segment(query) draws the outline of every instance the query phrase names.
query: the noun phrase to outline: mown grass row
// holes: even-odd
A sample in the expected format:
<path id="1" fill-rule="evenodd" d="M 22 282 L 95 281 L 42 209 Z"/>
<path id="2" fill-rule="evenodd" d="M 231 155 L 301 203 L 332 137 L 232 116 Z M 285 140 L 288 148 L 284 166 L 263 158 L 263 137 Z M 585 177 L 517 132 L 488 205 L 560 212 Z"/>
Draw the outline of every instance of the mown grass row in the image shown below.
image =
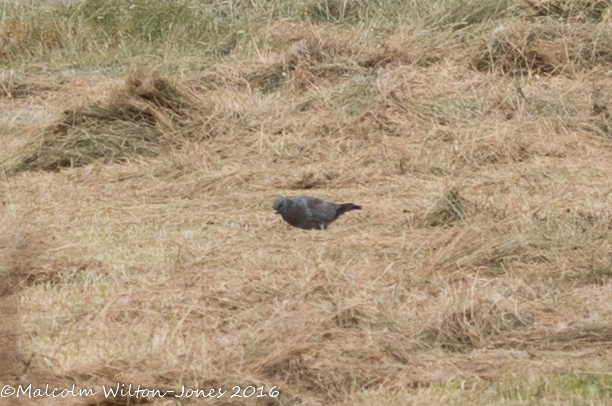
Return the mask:
<path id="1" fill-rule="evenodd" d="M 258 34 L 261 28 L 281 19 L 339 25 L 347 28 L 359 26 L 368 28 L 375 37 L 384 36 L 396 30 L 420 24 L 439 27 L 460 26 L 481 22 L 505 13 L 513 3 L 509 0 L 489 0 L 477 2 L 466 0 L 443 1 L 439 0 L 423 0 L 408 2 L 397 0 L 332 0 L 220 1 L 200 2 L 192 0 L 155 1 L 149 0 L 91 0 L 63 2 L 48 0 L 47 1 L 5 2 L 0 13 L 0 64 L 7 66 L 19 65 L 25 61 L 50 61 L 87 65 L 123 65 L 135 56 L 149 54 L 170 59 L 177 55 L 195 55 L 204 59 L 224 57 L 241 45 L 261 40 Z"/>
<path id="2" fill-rule="evenodd" d="M 398 34 L 429 31 L 433 41 L 437 33 L 469 29 L 471 33 L 490 32 L 493 37 L 498 24 L 486 25 L 487 21 L 516 17 L 542 25 L 552 24 L 550 29 L 557 32 L 559 27 L 566 23 L 591 24 L 610 20 L 611 0 L 581 1 L 559 0 L 416 0 L 409 2 L 397 0 L 336 0 L 214 1 L 174 0 L 161 2 L 149 0 L 16 1 L 12 0 L 0 5 L 0 65 L 6 68 L 35 67 L 44 64 L 46 68 L 127 66 L 137 56 L 152 56 L 172 65 L 179 58 L 194 58 L 199 67 L 227 57 L 242 61 L 247 53 L 287 45 L 270 43 L 266 29 L 281 21 L 333 26 L 337 29 L 358 30 L 376 43 Z M 536 63 L 538 57 L 522 50 L 519 38 L 510 47 Z M 456 39 L 464 46 L 474 45 L 473 36 L 458 35 Z M 547 33 L 535 33 L 526 28 L 525 36 L 534 35 L 543 38 Z M 569 32 L 576 32 L 576 27 L 569 26 Z M 560 36 L 566 31 L 562 26 Z"/>

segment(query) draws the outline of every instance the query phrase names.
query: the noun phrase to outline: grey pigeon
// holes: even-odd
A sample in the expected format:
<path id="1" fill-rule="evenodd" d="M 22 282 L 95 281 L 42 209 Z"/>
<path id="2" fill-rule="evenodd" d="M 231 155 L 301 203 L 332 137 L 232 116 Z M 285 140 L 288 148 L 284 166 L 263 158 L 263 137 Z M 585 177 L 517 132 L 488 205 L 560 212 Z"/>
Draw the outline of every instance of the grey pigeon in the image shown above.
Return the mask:
<path id="1" fill-rule="evenodd" d="M 326 229 L 329 224 L 337 219 L 339 216 L 348 211 L 361 209 L 361 207 L 352 203 L 338 204 L 309 196 L 297 196 L 293 198 L 277 197 L 273 204 L 273 208 L 286 222 L 295 227 L 307 230 L 314 229 Z"/>

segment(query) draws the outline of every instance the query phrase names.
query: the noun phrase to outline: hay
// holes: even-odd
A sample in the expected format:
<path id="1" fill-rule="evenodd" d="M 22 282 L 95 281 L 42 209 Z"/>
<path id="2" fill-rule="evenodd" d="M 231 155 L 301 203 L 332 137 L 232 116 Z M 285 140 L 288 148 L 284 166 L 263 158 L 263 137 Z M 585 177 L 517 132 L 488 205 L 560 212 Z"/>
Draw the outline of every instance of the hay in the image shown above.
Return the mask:
<path id="1" fill-rule="evenodd" d="M 64 167 L 81 167 L 97 161 L 109 164 L 128 161 L 140 157 L 153 157 L 159 155 L 164 149 L 179 148 L 186 140 L 197 141 L 210 137 L 210 130 L 205 121 L 207 115 L 204 103 L 184 86 L 156 74 L 146 75 L 143 71 L 133 70 L 128 74 L 124 87 L 113 94 L 106 100 L 98 101 L 64 111 L 61 118 L 55 123 L 43 129 L 19 150 L 5 161 L 9 169 L 13 171 L 42 170 L 51 171 Z"/>
<path id="2" fill-rule="evenodd" d="M 612 1 L 608 0 L 520 0 L 521 10 L 526 14 L 533 17 L 540 16 L 550 16 L 566 20 L 581 21 L 602 21 L 607 14 L 608 16 L 612 5 Z"/>
<path id="3" fill-rule="evenodd" d="M 492 303 L 485 301 L 473 303 L 458 310 L 441 319 L 439 325 L 426 330 L 420 338 L 428 345 L 438 345 L 449 352 L 462 352 L 489 346 L 496 340 L 496 336 L 509 332 L 523 329 L 533 322 L 529 314 L 518 314 L 514 309 L 506 308 L 496 303 Z"/>
<path id="4" fill-rule="evenodd" d="M 0 285 L 0 296 L 10 295 L 20 290 L 25 286 L 38 281 L 48 281 L 53 274 L 47 270 L 42 269 L 39 258 L 47 249 L 46 243 L 40 234 L 31 230 L 27 230 L 24 226 L 13 221 L 2 221 L 1 225 L 3 232 L 0 236 L 0 274 L 2 282 Z"/>
<path id="5" fill-rule="evenodd" d="M 253 69 L 247 73 L 245 78 L 249 84 L 265 93 L 270 93 L 278 90 L 285 85 L 289 85 L 293 88 L 300 90 L 310 87 L 325 79 L 337 78 L 348 73 L 360 70 L 354 58 L 361 51 L 357 48 L 356 39 L 339 30 L 329 32 L 296 26 L 292 24 L 283 23 L 266 30 L 266 35 L 270 35 L 278 45 L 280 53 L 269 62 Z"/>
<path id="6" fill-rule="evenodd" d="M 564 351 L 579 350 L 588 347 L 595 347 L 599 346 L 606 347 L 612 338 L 612 326 L 606 323 L 600 324 L 581 324 L 573 326 L 567 326 L 563 324 L 557 325 L 554 330 L 543 330 L 539 329 L 527 333 L 518 344 L 517 348 L 525 348 L 549 351 Z"/>
<path id="7" fill-rule="evenodd" d="M 445 191 L 423 215 L 420 224 L 424 227 L 431 227 L 448 226 L 460 221 L 465 220 L 467 213 L 473 213 L 475 206 L 473 203 L 460 196 L 459 191 L 454 187 Z"/>
<path id="8" fill-rule="evenodd" d="M 278 36 L 259 35 L 245 56 L 234 52 L 220 65 L 194 59 L 172 64 L 203 97 L 214 101 L 214 111 L 174 82 L 169 89 L 140 73 L 140 85 L 127 85 L 101 102 L 69 110 L 64 96 L 106 91 L 114 79 L 100 76 L 70 83 L 46 100 L 30 107 L 29 100 L 3 100 L 7 125 L 21 113 L 67 111 L 71 114 L 44 130 L 55 136 L 53 147 L 66 156 L 56 141 L 85 132 L 116 137 L 120 131 L 145 151 L 115 148 L 115 159 L 102 155 L 93 162 L 117 162 L 118 149 L 126 164 L 0 176 L 0 208 L 47 232 L 48 248 L 23 271 L 37 273 L 19 294 L 19 317 L 24 332 L 17 344 L 22 354 L 36 354 L 31 369 L 47 376 L 25 375 L 23 381 L 38 384 L 60 379 L 93 388 L 116 381 L 177 390 L 182 386 L 228 388 L 227 404 L 234 385 L 276 386 L 282 397 L 242 399 L 237 403 L 354 405 L 383 404 L 499 404 L 501 396 L 475 397 L 492 389 L 514 391 L 502 374 L 545 375 L 549 366 L 563 372 L 583 367 L 606 374 L 612 361 L 594 350 L 609 346 L 612 293 L 610 284 L 612 172 L 610 141 L 584 129 L 583 123 L 609 120 L 611 79 L 604 69 L 565 76 L 515 79 L 468 69 L 463 58 L 474 45 L 467 29 L 456 31 L 466 42 L 406 24 L 391 40 L 378 26 L 355 29 L 354 43 L 324 33 L 332 28 L 277 29 Z M 365 209 L 322 234 L 286 228 L 269 207 L 275 196 L 303 193 L 362 204 Z M 244 78 L 246 73 L 276 67 L 279 90 L 265 93 Z M 34 127 L 25 120 L 10 128 L 4 150 L 8 151 Z M 438 384 L 449 385 L 442 401 L 415 397 Z M 480 384 L 478 391 L 461 391 L 468 400 L 456 399 L 451 385 Z M 568 391 L 556 384 L 548 399 L 524 402 L 557 403 Z M 407 389 L 412 399 L 398 400 L 394 391 Z M 359 395 L 378 395 L 360 403 Z M 332 66 L 354 70 L 324 71 Z M 426 48 L 427 37 L 439 40 Z M 58 100 L 57 110 L 44 106 Z M 575 401 L 599 400 L 585 395 Z M 115 399 L 126 404 L 139 399 Z"/>
<path id="9" fill-rule="evenodd" d="M 18 308 L 18 296 L 28 284 L 39 279 L 45 273 L 39 269 L 40 259 L 47 247 L 40 234 L 27 228 L 23 223 L 7 217 L 0 216 L 0 276 L 0 360 L 0 378 L 7 383 L 17 379 L 22 374 L 25 363 L 24 358 L 20 353 L 18 344 L 22 334 Z"/>
<path id="10" fill-rule="evenodd" d="M 349 46 L 336 40 L 312 37 L 300 40 L 292 44 L 287 51 L 280 56 L 277 61 L 254 70 L 247 74 L 247 81 L 253 86 L 267 93 L 280 89 L 283 84 L 290 83 L 299 89 L 303 89 L 319 82 L 322 78 L 338 77 L 343 73 L 359 68 L 347 58 L 343 58 L 351 52 Z"/>
<path id="11" fill-rule="evenodd" d="M 5 98 L 22 98 L 44 92 L 57 90 L 60 87 L 55 84 L 29 80 L 23 74 L 18 74 L 13 71 L 7 72 L 0 72 L 0 99 Z"/>
<path id="12" fill-rule="evenodd" d="M 334 21 L 337 22 L 356 22 L 360 21 L 360 14 L 365 12 L 367 3 L 358 1 L 332 0 L 326 0 L 324 1 L 316 1 L 307 3 L 305 14 L 312 20 L 316 22 Z"/>
<path id="13" fill-rule="evenodd" d="M 571 73 L 583 70 L 588 70 L 598 66 L 609 66 L 612 62 L 612 31 L 609 27 L 592 24 L 568 24 L 548 19 L 531 22 L 515 19 L 501 24 L 491 31 L 480 46 L 474 59 L 472 65 L 476 70 L 497 72 L 501 74 L 521 75 L 534 73 L 556 75 Z"/>

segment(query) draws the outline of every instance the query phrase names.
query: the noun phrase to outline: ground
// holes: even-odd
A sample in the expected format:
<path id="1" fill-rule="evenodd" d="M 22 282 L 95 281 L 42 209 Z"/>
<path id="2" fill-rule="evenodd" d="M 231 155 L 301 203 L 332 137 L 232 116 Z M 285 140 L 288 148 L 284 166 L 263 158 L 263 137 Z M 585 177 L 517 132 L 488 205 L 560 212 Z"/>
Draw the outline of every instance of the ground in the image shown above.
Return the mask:
<path id="1" fill-rule="evenodd" d="M 395 1 L 213 2 L 94 1 L 29 3 L 7 0 L 0 21 L 0 258 L 2 318 L 0 384 L 95 390 L 97 395 L 38 399 L 41 405 L 201 404 L 326 405 L 572 405 L 612 403 L 612 210 L 612 92 L 612 5 L 606 1 L 423 1 L 408 5 Z M 271 210 L 275 197 L 303 194 L 364 207 L 346 214 L 324 231 L 293 229 Z M 104 389 L 121 383 L 160 391 L 221 388 L 229 392 L 220 398 L 104 396 Z M 231 398 L 232 387 L 257 389 L 253 397 Z M 5 402 L 28 404 L 29 400 L 10 395 Z"/>

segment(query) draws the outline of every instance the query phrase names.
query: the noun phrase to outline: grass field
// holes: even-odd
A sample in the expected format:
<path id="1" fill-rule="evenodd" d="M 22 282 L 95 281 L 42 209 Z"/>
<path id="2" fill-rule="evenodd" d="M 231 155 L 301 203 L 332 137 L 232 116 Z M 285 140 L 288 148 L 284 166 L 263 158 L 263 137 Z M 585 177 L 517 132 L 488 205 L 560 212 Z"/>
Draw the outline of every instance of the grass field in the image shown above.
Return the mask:
<path id="1" fill-rule="evenodd" d="M 609 405 L 612 397 L 612 0 L 277 0 L 225 1 L 167 0 L 4 0 L 0 5 L 0 385 L 95 389 L 97 396 L 38 399 L 43 405 L 196 405 L 201 404 L 314 405 Z M 347 213 L 325 231 L 305 231 L 289 227 L 271 209 L 273 198 L 303 194 L 362 205 L 364 210 Z M 225 388 L 229 392 L 219 399 L 105 396 L 101 389 L 118 383 L 162 390 Z M 233 386 L 249 387 L 280 390 L 279 396 L 230 398 Z M 1 404 L 27 405 L 33 400 L 11 396 Z"/>

